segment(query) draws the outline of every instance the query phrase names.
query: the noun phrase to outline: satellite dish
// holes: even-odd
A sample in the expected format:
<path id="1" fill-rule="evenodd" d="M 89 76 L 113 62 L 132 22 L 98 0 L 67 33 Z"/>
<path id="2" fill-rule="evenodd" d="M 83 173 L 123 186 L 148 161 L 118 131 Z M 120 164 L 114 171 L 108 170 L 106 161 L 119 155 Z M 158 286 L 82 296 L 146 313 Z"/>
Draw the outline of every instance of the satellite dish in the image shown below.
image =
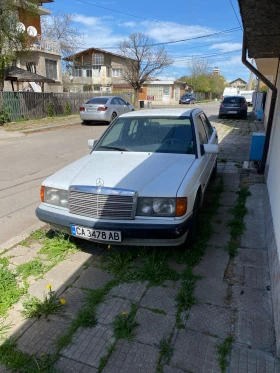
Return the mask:
<path id="1" fill-rule="evenodd" d="M 26 29 L 24 24 L 20 22 L 18 22 L 16 28 L 17 32 L 22 33 L 26 30 L 24 29 Z"/>
<path id="2" fill-rule="evenodd" d="M 37 35 L 37 31 L 35 27 L 33 26 L 29 26 L 27 29 L 27 31 L 28 35 L 32 37 L 36 37 Z"/>

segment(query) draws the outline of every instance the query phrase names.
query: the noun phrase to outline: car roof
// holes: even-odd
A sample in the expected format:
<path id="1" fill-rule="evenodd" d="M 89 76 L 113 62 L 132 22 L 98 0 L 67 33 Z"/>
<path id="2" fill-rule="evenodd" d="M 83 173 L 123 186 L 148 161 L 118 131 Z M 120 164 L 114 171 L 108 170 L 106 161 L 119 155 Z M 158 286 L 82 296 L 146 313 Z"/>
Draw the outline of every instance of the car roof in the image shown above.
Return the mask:
<path id="1" fill-rule="evenodd" d="M 120 98 L 122 97 L 116 96 L 94 96 L 96 97 L 92 97 L 91 99 L 100 98 L 105 98 L 106 99 L 113 98 L 117 97 Z"/>
<path id="2" fill-rule="evenodd" d="M 187 110 L 183 108 L 163 108 L 159 109 L 147 109 L 136 111 L 129 112 L 121 115 L 121 117 L 157 117 L 172 116 L 176 117 L 181 116 L 185 116 L 189 117 L 190 116 L 197 113 L 202 112 L 202 110 L 198 108 L 194 108 Z"/>

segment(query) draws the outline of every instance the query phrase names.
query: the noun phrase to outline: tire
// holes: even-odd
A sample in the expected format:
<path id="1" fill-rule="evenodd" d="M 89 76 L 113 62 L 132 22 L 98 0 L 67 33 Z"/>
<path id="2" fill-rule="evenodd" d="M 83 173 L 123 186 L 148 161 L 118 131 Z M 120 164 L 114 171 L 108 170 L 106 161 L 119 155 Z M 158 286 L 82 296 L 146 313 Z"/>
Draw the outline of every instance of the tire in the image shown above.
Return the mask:
<path id="1" fill-rule="evenodd" d="M 117 117 L 117 113 L 115 112 L 113 112 L 111 118 L 111 122 Z"/>
<path id="2" fill-rule="evenodd" d="M 83 120 L 82 123 L 83 125 L 87 125 L 88 124 L 92 122 L 88 120 Z"/>
<path id="3" fill-rule="evenodd" d="M 218 116 L 219 119 L 222 119 L 223 117 L 220 113 Z"/>

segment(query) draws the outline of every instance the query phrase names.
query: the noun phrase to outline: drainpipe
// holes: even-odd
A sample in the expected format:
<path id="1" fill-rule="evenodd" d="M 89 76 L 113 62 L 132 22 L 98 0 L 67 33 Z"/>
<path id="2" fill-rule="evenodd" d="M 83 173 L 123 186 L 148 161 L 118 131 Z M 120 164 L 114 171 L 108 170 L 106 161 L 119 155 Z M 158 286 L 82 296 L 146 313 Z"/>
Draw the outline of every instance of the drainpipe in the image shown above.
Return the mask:
<path id="1" fill-rule="evenodd" d="M 251 71 L 262 81 L 272 90 L 272 94 L 268 118 L 267 123 L 266 133 L 264 146 L 262 158 L 260 165 L 258 169 L 258 173 L 264 173 L 267 157 L 269 148 L 270 140 L 271 133 L 275 107 L 277 95 L 277 87 L 273 84 L 253 66 L 250 62 L 246 60 L 246 55 L 247 47 L 245 34 L 243 34 L 242 58 L 242 63 Z M 279 62 L 278 65 L 279 68 Z"/>

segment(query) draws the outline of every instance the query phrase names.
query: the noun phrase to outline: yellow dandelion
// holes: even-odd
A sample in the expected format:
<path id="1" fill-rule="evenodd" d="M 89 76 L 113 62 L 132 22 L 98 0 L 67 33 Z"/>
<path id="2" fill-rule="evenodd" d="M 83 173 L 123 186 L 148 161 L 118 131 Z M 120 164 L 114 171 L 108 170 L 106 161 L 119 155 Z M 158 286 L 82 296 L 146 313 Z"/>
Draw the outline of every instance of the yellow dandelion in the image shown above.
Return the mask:
<path id="1" fill-rule="evenodd" d="M 47 289 L 51 289 L 51 284 L 49 284 L 47 285 L 46 286 Z"/>
<path id="2" fill-rule="evenodd" d="M 111 247 L 111 245 L 108 245 L 108 249 L 112 248 Z"/>
<path id="3" fill-rule="evenodd" d="M 66 304 L 66 300 L 62 298 L 61 300 L 60 298 L 60 302 L 62 305 Z"/>
<path id="4" fill-rule="evenodd" d="M 43 353 L 39 356 L 44 357 L 46 355 Z"/>
<path id="5" fill-rule="evenodd" d="M 126 312 L 122 312 L 122 315 L 125 316 L 126 314 Z"/>

